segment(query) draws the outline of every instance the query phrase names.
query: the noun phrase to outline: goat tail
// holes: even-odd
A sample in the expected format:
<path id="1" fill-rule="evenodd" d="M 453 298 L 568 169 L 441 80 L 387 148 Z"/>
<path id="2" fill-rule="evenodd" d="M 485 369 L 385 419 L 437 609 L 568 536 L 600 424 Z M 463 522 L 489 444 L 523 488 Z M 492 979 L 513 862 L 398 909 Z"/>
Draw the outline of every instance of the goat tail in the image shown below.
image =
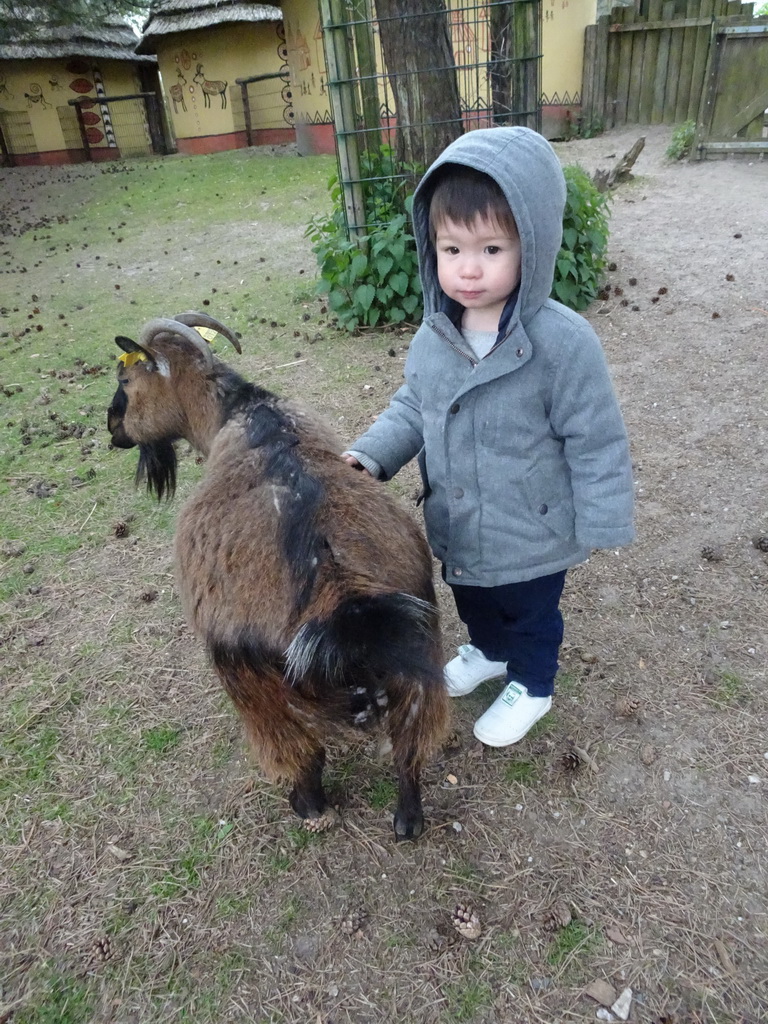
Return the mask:
<path id="1" fill-rule="evenodd" d="M 448 725 L 448 701 L 442 670 L 437 611 L 433 604 L 405 593 L 399 592 L 374 595 L 358 595 L 342 601 L 327 619 L 311 619 L 300 628 L 286 652 L 286 677 L 299 692 L 344 704 L 348 722 L 363 728 L 385 718 L 393 743 L 395 760 L 399 760 L 397 747 L 402 746 L 402 756 L 412 762 L 421 763 L 443 740 Z"/>

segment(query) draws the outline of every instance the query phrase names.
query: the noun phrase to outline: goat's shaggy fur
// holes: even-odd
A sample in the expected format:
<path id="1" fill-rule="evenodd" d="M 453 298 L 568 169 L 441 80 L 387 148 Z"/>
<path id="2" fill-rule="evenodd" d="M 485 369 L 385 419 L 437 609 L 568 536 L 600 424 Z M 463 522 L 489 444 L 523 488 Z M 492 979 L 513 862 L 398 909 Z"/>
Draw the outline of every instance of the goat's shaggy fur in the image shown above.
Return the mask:
<path id="1" fill-rule="evenodd" d="M 415 838 L 422 830 L 419 784 L 420 767 L 444 736 L 448 714 L 442 668 L 430 553 L 419 527 L 382 485 L 349 467 L 339 456 L 341 446 L 327 428 L 306 411 L 245 380 L 190 339 L 190 324 L 213 326 L 235 341 L 223 326 L 200 314 L 181 314 L 184 328 L 162 320 L 146 327 L 139 345 L 121 337 L 117 344 L 139 358 L 118 371 L 120 383 L 107 417 L 114 444 L 120 447 L 140 446 L 139 471 L 157 496 L 172 494 L 176 476 L 175 440 L 185 438 L 207 457 L 207 474 L 179 513 L 175 546 L 179 590 L 190 625 L 205 642 L 217 672 L 241 716 L 262 768 L 271 776 L 292 783 L 291 804 L 300 816 L 314 821 L 330 816 L 321 780 L 325 739 L 350 727 L 359 730 L 383 723 L 391 740 L 401 790 L 394 822 L 396 838 Z"/>

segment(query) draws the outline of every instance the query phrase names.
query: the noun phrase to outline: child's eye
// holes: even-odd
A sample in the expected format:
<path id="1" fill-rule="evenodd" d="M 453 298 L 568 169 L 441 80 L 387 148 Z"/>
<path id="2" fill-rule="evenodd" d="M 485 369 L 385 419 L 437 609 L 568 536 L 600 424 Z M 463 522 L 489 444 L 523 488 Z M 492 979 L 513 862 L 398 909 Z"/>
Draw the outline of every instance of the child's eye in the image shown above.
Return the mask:
<path id="1" fill-rule="evenodd" d="M 459 254 L 459 248 L 455 246 L 447 246 L 445 252 L 450 255 L 455 255 Z"/>
<path id="2" fill-rule="evenodd" d="M 501 247 L 494 245 L 490 245 L 486 247 L 487 254 L 494 255 L 501 251 Z"/>

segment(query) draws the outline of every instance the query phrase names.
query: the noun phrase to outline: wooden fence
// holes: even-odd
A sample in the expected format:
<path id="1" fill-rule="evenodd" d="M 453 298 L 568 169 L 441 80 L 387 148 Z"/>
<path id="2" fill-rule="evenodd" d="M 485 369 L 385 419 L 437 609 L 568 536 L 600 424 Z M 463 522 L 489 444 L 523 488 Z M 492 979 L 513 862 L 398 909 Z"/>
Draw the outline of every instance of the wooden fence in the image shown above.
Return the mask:
<path id="1" fill-rule="evenodd" d="M 750 24 L 754 4 L 731 0 L 636 0 L 635 6 L 615 8 L 586 29 L 582 94 L 582 118 L 585 123 L 607 128 L 628 123 L 652 124 L 657 123 L 674 124 L 697 118 L 704 88 L 714 20 L 726 25 Z"/>

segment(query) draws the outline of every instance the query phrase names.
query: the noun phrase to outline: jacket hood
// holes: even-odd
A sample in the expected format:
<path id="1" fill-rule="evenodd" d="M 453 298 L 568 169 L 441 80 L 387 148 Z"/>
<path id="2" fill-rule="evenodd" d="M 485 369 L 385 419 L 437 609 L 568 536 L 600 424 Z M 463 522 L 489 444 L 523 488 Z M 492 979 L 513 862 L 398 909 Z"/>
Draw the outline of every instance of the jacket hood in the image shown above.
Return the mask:
<path id="1" fill-rule="evenodd" d="M 492 177 L 504 193 L 516 222 L 521 242 L 521 280 L 502 317 L 501 326 L 505 333 L 513 317 L 526 324 L 549 297 L 552 287 L 556 258 L 562 242 L 563 218 L 566 195 L 566 185 L 560 162 L 549 143 L 538 132 L 522 127 L 500 127 L 470 131 L 449 145 L 426 172 L 415 193 L 413 208 L 413 222 L 424 294 L 424 316 L 444 310 L 453 320 L 461 307 L 455 302 L 452 309 L 438 282 L 435 250 L 429 238 L 429 211 L 435 171 L 446 164 L 458 164 L 473 168 Z"/>

